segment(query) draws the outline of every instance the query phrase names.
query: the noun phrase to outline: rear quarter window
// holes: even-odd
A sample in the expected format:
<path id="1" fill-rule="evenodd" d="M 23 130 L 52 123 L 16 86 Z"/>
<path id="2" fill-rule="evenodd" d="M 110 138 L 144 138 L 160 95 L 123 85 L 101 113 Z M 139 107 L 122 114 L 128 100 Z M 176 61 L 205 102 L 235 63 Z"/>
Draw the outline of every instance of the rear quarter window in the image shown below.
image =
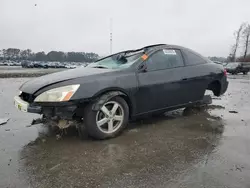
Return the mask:
<path id="1" fill-rule="evenodd" d="M 206 59 L 199 54 L 193 51 L 185 49 L 186 50 L 183 50 L 184 55 L 186 60 L 187 60 L 186 62 L 187 66 L 190 65 L 195 65 L 204 64 L 208 62 Z"/>

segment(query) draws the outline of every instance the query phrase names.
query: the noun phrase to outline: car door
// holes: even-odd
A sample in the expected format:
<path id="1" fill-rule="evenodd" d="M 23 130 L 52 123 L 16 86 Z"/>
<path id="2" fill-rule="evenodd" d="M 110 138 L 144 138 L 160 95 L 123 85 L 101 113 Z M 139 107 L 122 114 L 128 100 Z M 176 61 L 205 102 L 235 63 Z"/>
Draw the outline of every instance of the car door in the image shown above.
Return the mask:
<path id="1" fill-rule="evenodd" d="M 139 88 L 136 94 L 136 108 L 137 114 L 163 109 L 167 107 L 174 106 L 183 103 L 182 96 L 182 73 L 184 65 L 183 59 L 180 50 L 176 49 L 161 49 L 152 54 L 143 64 L 147 68 L 143 71 L 139 71 L 137 74 Z"/>

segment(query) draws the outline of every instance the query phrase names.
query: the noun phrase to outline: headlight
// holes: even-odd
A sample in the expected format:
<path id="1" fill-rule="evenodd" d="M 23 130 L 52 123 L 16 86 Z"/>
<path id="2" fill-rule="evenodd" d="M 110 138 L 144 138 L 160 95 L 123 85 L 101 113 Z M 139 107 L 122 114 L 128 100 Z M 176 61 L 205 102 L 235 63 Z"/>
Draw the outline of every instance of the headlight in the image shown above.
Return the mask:
<path id="1" fill-rule="evenodd" d="M 74 94 L 76 92 L 80 85 L 68 85 L 70 86 L 66 86 L 53 89 L 47 91 L 41 94 L 35 98 L 35 102 L 54 102 L 69 101 Z"/>

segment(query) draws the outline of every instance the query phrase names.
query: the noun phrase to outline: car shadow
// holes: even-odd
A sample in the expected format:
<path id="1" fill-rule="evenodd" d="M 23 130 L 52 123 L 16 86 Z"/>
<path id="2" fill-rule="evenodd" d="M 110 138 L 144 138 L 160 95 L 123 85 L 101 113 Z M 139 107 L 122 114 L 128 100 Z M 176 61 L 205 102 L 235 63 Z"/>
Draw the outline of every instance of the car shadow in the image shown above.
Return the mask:
<path id="1" fill-rule="evenodd" d="M 189 107 L 181 109 L 174 111 L 163 113 L 165 114 L 152 115 L 146 118 L 138 120 L 131 122 L 128 126 L 128 130 L 131 129 L 147 126 L 154 125 L 163 124 L 171 126 L 175 126 L 179 128 L 192 129 L 192 130 L 201 131 L 208 131 L 216 133 L 222 133 L 224 130 L 224 123 L 223 119 L 219 116 L 212 115 L 208 112 L 211 110 L 219 110 L 224 109 L 224 107 L 219 105 L 205 105 L 207 106 L 197 107 Z"/>
<path id="2" fill-rule="evenodd" d="M 182 128 L 195 130 L 200 131 L 208 131 L 222 133 L 224 129 L 224 126 L 222 118 L 212 115 L 208 112 L 209 110 L 220 109 L 224 109 L 224 107 L 217 105 L 209 105 L 201 107 L 189 107 L 159 114 L 149 115 L 145 117 L 131 121 L 126 128 L 125 132 L 138 132 L 139 129 L 150 128 L 151 126 L 155 126 L 164 124 L 166 126 L 175 126 L 178 128 Z M 38 133 L 39 135 L 35 141 L 31 141 L 28 145 L 33 145 L 37 143 L 41 142 L 50 137 L 56 140 L 68 139 L 73 138 L 79 138 L 80 136 L 77 128 L 73 126 L 67 128 L 62 130 L 56 127 L 52 127 L 42 123 L 43 131 Z M 81 136 L 81 140 L 88 140 L 95 141 L 94 139 L 88 136 L 87 131 L 83 131 Z"/>
<path id="3" fill-rule="evenodd" d="M 56 137 L 57 133 L 55 130 L 46 130 L 39 134 L 38 138 L 24 147 L 20 152 L 20 166 L 19 170 L 23 179 L 32 187 L 51 185 L 54 187 L 60 187 L 62 182 L 67 187 L 81 187 L 88 186 L 96 187 L 102 185 L 101 187 L 108 187 L 110 182 L 113 182 L 112 187 L 120 187 L 116 182 L 126 181 L 134 183 L 141 178 L 151 182 L 157 181 L 159 172 L 166 182 L 183 171 L 187 170 L 194 164 L 206 164 L 199 161 L 205 161 L 218 145 L 220 141 L 224 126 L 223 119 L 211 115 L 208 111 L 210 107 L 204 108 L 179 110 L 148 118 L 139 121 L 131 122 L 123 134 L 116 138 L 100 141 L 94 141 L 86 136 L 85 141 L 80 141 L 76 128 L 70 127 L 67 131 L 61 138 Z M 220 131 L 217 127 L 221 127 Z"/>

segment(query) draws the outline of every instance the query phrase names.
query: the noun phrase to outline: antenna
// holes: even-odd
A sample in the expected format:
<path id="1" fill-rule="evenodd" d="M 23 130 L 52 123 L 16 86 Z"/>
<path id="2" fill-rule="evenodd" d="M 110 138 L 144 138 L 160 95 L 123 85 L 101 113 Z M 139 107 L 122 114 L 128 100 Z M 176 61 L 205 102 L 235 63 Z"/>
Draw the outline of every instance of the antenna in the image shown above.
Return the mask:
<path id="1" fill-rule="evenodd" d="M 112 54 L 112 41 L 113 43 L 112 39 L 113 41 L 112 36 L 112 25 L 113 27 L 112 22 L 112 17 L 110 20 L 110 54 Z"/>

